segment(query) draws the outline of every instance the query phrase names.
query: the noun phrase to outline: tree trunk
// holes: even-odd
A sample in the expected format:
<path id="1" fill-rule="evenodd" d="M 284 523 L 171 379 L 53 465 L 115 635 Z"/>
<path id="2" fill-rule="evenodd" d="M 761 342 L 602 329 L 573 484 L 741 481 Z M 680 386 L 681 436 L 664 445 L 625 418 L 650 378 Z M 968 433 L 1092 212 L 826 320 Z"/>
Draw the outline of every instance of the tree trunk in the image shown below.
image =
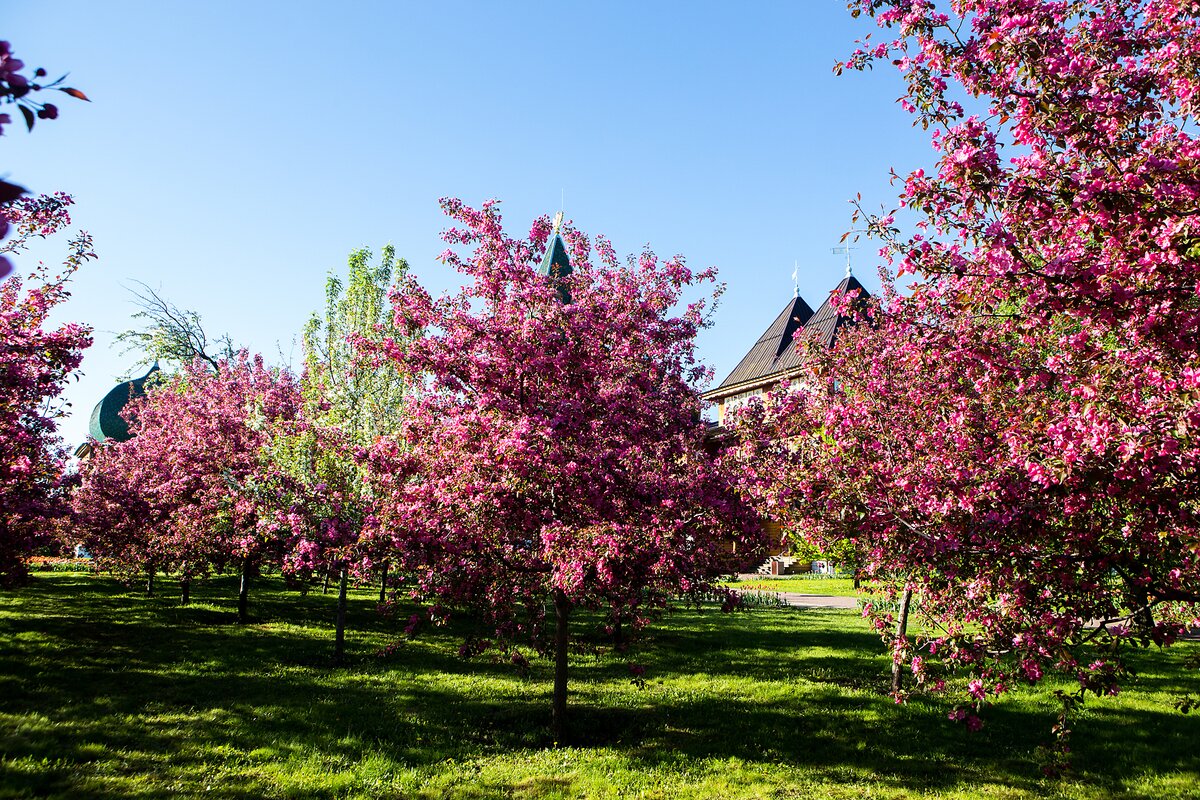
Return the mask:
<path id="1" fill-rule="evenodd" d="M 324 578 L 322 593 L 327 595 L 329 587 L 331 572 L 330 570 L 326 570 Z"/>
<path id="2" fill-rule="evenodd" d="M 1149 635 L 1155 624 L 1153 613 L 1149 604 L 1149 594 L 1145 589 L 1127 580 L 1126 582 L 1129 589 L 1130 595 L 1134 602 L 1136 609 L 1133 615 L 1138 624 L 1142 628 L 1145 635 Z"/>
<path id="3" fill-rule="evenodd" d="M 897 623 L 896 636 L 897 640 L 906 637 L 912 591 L 907 587 L 902 597 Z M 903 672 L 902 665 L 894 659 L 892 667 L 892 693 L 899 693 L 903 683 Z"/>
<path id="4" fill-rule="evenodd" d="M 341 665 L 344 661 L 344 652 L 345 626 L 347 606 L 348 571 L 344 566 L 340 571 L 339 590 L 336 615 L 335 645 L 334 664 Z"/>
<path id="5" fill-rule="evenodd" d="M 243 560 L 239 590 L 237 614 L 237 620 L 239 624 L 245 624 L 248 620 L 248 593 L 249 589 L 251 565 L 249 559 Z"/>
<path id="6" fill-rule="evenodd" d="M 386 601 L 386 592 L 388 584 L 389 562 L 385 561 L 383 563 L 383 571 L 379 599 L 379 603 L 382 604 Z"/>
<path id="7" fill-rule="evenodd" d="M 146 588 L 145 593 L 147 597 L 153 596 L 155 569 L 154 565 L 149 565 L 147 572 Z"/>
<path id="8" fill-rule="evenodd" d="M 181 605 L 188 605 L 190 600 L 190 578 L 184 578 L 181 582 Z"/>
<path id="9" fill-rule="evenodd" d="M 1149 605 L 1148 597 L 1143 600 L 1143 607 L 1139 613 L 1140 623 L 1148 635 L 1154 630 L 1155 624 L 1155 620 L 1153 612 Z"/>
<path id="10" fill-rule="evenodd" d="M 568 668 L 569 620 L 572 607 L 568 598 L 559 588 L 554 591 L 556 619 L 555 640 L 555 664 L 552 719 L 552 731 L 556 744 L 565 744 L 568 734 L 566 715 Z"/>

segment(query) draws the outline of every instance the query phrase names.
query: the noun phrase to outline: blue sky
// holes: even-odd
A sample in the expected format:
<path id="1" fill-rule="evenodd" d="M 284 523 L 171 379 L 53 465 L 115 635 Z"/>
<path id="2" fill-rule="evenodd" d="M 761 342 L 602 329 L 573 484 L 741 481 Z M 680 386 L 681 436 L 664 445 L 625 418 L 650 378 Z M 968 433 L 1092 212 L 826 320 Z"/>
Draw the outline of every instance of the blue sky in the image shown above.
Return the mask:
<path id="1" fill-rule="evenodd" d="M 933 156 L 926 137 L 894 102 L 903 86 L 888 70 L 834 77 L 832 67 L 874 23 L 851 19 L 842 0 L 777 3 L 547 3 L 73 2 L 2 0 L 6 38 L 26 65 L 69 76 L 94 102 L 60 101 L 61 117 L 27 134 L 18 123 L 0 139 L 2 173 L 37 191 L 67 190 L 76 196 L 75 224 L 92 232 L 100 258 L 80 274 L 63 315 L 95 326 L 96 340 L 67 396 L 75 413 L 61 428 L 68 442 L 81 441 L 91 407 L 136 360 L 110 347 L 112 334 L 129 326 L 129 286 L 138 279 L 203 316 L 207 328 L 272 357 L 299 352 L 293 343 L 307 316 L 321 305 L 324 276 L 354 248 L 392 243 L 434 293 L 455 287 L 457 274 L 439 264 L 440 196 L 459 196 L 471 204 L 498 197 L 513 232 L 524 233 L 533 217 L 560 208 L 584 231 L 606 234 L 623 253 L 648 244 L 661 255 L 683 253 L 694 268 L 716 265 L 729 288 L 711 329 L 699 340 L 700 355 L 722 379 L 791 296 L 793 260 L 800 263 L 800 293 L 815 307 L 843 275 L 843 258 L 829 253 L 850 225 L 849 199 L 860 191 L 868 208 L 894 204 L 888 173 L 930 164 Z M 875 289 L 873 246 L 863 242 L 854 272 Z M 49 260 L 63 254 L 62 241 L 39 254 Z"/>

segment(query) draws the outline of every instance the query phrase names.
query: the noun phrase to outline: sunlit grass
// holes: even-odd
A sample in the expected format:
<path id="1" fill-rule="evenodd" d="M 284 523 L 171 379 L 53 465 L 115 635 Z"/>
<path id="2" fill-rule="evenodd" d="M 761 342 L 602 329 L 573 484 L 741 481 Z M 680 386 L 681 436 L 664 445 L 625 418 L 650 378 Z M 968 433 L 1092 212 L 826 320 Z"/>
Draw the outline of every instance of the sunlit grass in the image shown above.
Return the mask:
<path id="1" fill-rule="evenodd" d="M 734 588 L 773 592 L 783 592 L 813 595 L 856 597 L 861 594 L 854 588 L 852 579 L 817 576 L 806 577 L 794 576 L 766 577 L 759 579 L 750 579 L 730 582 L 725 584 Z"/>
<path id="2" fill-rule="evenodd" d="M 853 612 L 775 608 L 725 616 L 714 610 L 676 612 L 656 625 L 630 654 L 616 655 L 594 626 L 581 619 L 572 670 L 572 742 L 556 744 L 549 739 L 549 666 L 538 658 L 524 677 L 499 658 L 458 659 L 459 631 L 438 630 L 399 645 L 390 657 L 375 655 L 398 638 L 397 623 L 376 616 L 374 592 L 352 597 L 349 668 L 331 667 L 333 595 L 301 597 L 266 579 L 255 588 L 250 626 L 233 625 L 233 584 L 224 578 L 194 589 L 195 605 L 180 609 L 173 597 L 145 598 L 101 575 L 40 573 L 26 590 L 0 593 L 0 797 L 524 797 L 769 798 L 876 797 L 1200 797 L 1199 719 L 1174 713 L 1170 701 L 1182 691 L 1200 693 L 1200 679 L 1180 667 L 1188 648 L 1138 658 L 1139 678 L 1118 697 L 1090 702 L 1074 725 L 1074 770 L 1064 779 L 1044 779 L 1035 764 L 1034 747 L 1048 738 L 1054 710 L 1050 686 L 1006 700 L 988 713 L 986 729 L 974 736 L 946 721 L 947 702 L 923 697 L 898 707 L 885 695 L 888 666 L 877 639 Z M 645 689 L 631 683 L 628 661 L 646 665 Z"/>

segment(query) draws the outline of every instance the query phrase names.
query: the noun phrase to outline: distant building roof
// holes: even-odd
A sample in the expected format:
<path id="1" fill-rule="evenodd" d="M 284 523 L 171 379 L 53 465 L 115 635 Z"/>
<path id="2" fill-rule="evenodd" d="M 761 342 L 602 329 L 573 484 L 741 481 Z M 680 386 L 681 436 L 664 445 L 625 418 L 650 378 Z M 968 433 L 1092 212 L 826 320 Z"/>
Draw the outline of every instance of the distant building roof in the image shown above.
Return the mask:
<path id="1" fill-rule="evenodd" d="M 861 299 L 870 296 L 864 286 L 852 275 L 847 275 L 829 295 L 825 301 L 805 324 L 805 334 L 814 336 L 829 349 L 834 345 L 839 331 L 848 324 L 854 324 L 851 319 L 839 314 L 831 301 L 836 296 L 841 296 L 857 290 Z"/>
<path id="2" fill-rule="evenodd" d="M 832 298 L 857 290 L 862 298 L 870 295 L 854 275 L 847 275 L 829 295 L 815 313 L 801 297 L 793 298 L 732 371 L 717 387 L 705 393 L 706 397 L 722 396 L 780 379 L 800 366 L 801 353 L 796 341 L 796 331 L 804 330 L 802 335 L 812 335 L 826 347 L 832 347 L 840 330 L 853 321 L 837 313 Z"/>
<path id="3" fill-rule="evenodd" d="M 560 298 L 564 305 L 569 304 L 571 300 L 569 291 L 561 280 L 572 273 L 573 269 L 568 256 L 563 239 L 559 231 L 563 214 L 559 212 L 553 223 L 552 238 L 545 255 L 538 269 L 538 273 L 551 279 L 556 283 Z"/>
<path id="4" fill-rule="evenodd" d="M 89 436 L 97 441 L 114 440 L 120 442 L 132 439 L 126 420 L 119 414 L 131 398 L 145 395 L 145 382 L 159 369 L 157 363 L 143 376 L 133 380 L 121 382 L 106 394 L 104 398 L 95 406 L 89 421 Z"/>
<path id="5" fill-rule="evenodd" d="M 788 371 L 798 365 L 798 356 L 795 345 L 795 333 L 814 316 L 814 312 L 802 298 L 794 297 L 787 305 L 721 384 L 709 393 L 717 393 L 724 389 Z"/>

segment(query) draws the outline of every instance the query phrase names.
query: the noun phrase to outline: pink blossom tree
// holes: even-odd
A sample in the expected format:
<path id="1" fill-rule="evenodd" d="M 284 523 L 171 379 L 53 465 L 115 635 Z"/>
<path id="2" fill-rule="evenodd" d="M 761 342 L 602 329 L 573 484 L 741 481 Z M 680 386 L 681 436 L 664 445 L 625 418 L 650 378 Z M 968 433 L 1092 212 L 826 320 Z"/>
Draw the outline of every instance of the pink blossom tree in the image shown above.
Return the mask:
<path id="1" fill-rule="evenodd" d="M 25 575 L 24 558 L 38 539 L 46 537 L 55 519 L 65 512 L 62 477 L 66 455 L 56 431 L 61 408 L 55 403 L 67 379 L 80 364 L 83 349 L 91 344 L 90 328 L 72 322 L 52 329 L 48 324 L 51 313 L 69 297 L 68 283 L 72 273 L 93 256 L 90 237 L 82 232 L 69 242 L 69 253 L 59 274 L 54 275 L 42 264 L 25 280 L 15 275 L 0 283 L 0 586 L 18 583 Z M 62 194 L 21 199 L 0 208 L 0 220 L 4 227 L 14 226 L 18 234 L 0 247 L 0 256 L 23 249 L 31 237 L 47 237 L 70 223 L 67 209 L 72 199 Z"/>
<path id="2" fill-rule="evenodd" d="M 676 309 L 685 290 L 713 281 L 713 270 L 693 274 L 679 257 L 663 262 L 647 251 L 623 267 L 609 244 L 567 229 L 570 275 L 557 262 L 550 278 L 535 272 L 536 260 L 549 247 L 550 222 L 539 218 L 527 240 L 506 236 L 495 201 L 474 210 L 454 199 L 442 205 L 458 226 L 445 233 L 448 243 L 474 248 L 468 257 L 448 249 L 442 259 L 463 273 L 468 285 L 456 295 L 433 299 L 407 276 L 392 295 L 400 329 L 413 337 L 401 347 L 384 346 L 403 372 L 427 379 L 397 437 L 383 439 L 373 455 L 379 506 L 377 535 L 390 540 L 402 568 L 415 578 L 418 594 L 439 601 L 429 612 L 436 619 L 458 607 L 479 613 L 504 647 L 527 637 L 543 648 L 550 608 L 555 670 L 553 729 L 557 740 L 565 738 L 569 626 L 576 608 L 604 611 L 614 624 L 640 625 L 675 597 L 708 589 L 714 577 L 730 569 L 728 542 L 753 551 L 762 536 L 704 446 L 705 431 L 695 386 L 708 372 L 694 357 L 694 336 L 708 321 L 709 298 Z M 487 647 L 490 640 L 464 644 L 464 653 Z"/>
<path id="3" fill-rule="evenodd" d="M 1081 692 L 1115 692 L 1123 644 L 1169 644 L 1195 619 L 1200 590 L 1197 513 L 1200 405 L 1200 143 L 1193 134 L 1200 89 L 1200 5 L 1178 0 L 954 0 L 855 0 L 853 13 L 871 15 L 890 33 L 881 44 L 865 43 L 847 64 L 858 70 L 891 59 L 908 83 L 902 103 L 931 134 L 939 158 L 933 175 L 917 170 L 904 177 L 899 210 L 864 218 L 890 268 L 918 279 L 904 296 L 890 294 L 833 353 L 810 347 L 808 369 L 795 386 L 745 420 L 744 455 L 758 454 L 764 497 L 798 534 L 820 542 L 849 538 L 868 556 L 870 571 L 910 597 L 926 618 L 925 634 L 913 640 L 889 613 L 875 619 L 892 641 L 896 659 L 929 685 L 935 661 L 971 673 L 965 704 L 952 715 L 978 726 L 977 713 L 991 698 L 1057 668 L 1078 677 Z"/>
<path id="4" fill-rule="evenodd" d="M 373 564 L 364 547 L 363 529 L 372 505 L 364 492 L 362 465 L 366 461 L 365 452 L 342 427 L 330 423 L 306 385 L 300 413 L 293 419 L 277 422 L 252 485 L 264 526 L 273 532 L 282 545 L 280 567 L 286 573 L 308 582 L 314 573 L 339 572 L 339 588 L 334 637 L 334 664 L 343 663 L 349 574 L 370 576 Z"/>
<path id="5" fill-rule="evenodd" d="M 247 621 L 249 584 L 260 563 L 281 560 L 291 538 L 291 531 L 263 508 L 269 504 L 263 477 L 268 444 L 277 426 L 296 418 L 300 401 L 296 383 L 289 372 L 268 368 L 261 359 L 240 351 L 232 360 L 219 360 L 216 371 L 199 358 L 172 378 L 163 379 L 125 407 L 133 439 L 101 445 L 82 471 L 81 485 L 74 497 L 75 514 L 90 550 L 116 563 L 178 572 L 186 587 L 192 578 L 235 564 L 241 573 L 238 603 L 238 621 Z"/>

